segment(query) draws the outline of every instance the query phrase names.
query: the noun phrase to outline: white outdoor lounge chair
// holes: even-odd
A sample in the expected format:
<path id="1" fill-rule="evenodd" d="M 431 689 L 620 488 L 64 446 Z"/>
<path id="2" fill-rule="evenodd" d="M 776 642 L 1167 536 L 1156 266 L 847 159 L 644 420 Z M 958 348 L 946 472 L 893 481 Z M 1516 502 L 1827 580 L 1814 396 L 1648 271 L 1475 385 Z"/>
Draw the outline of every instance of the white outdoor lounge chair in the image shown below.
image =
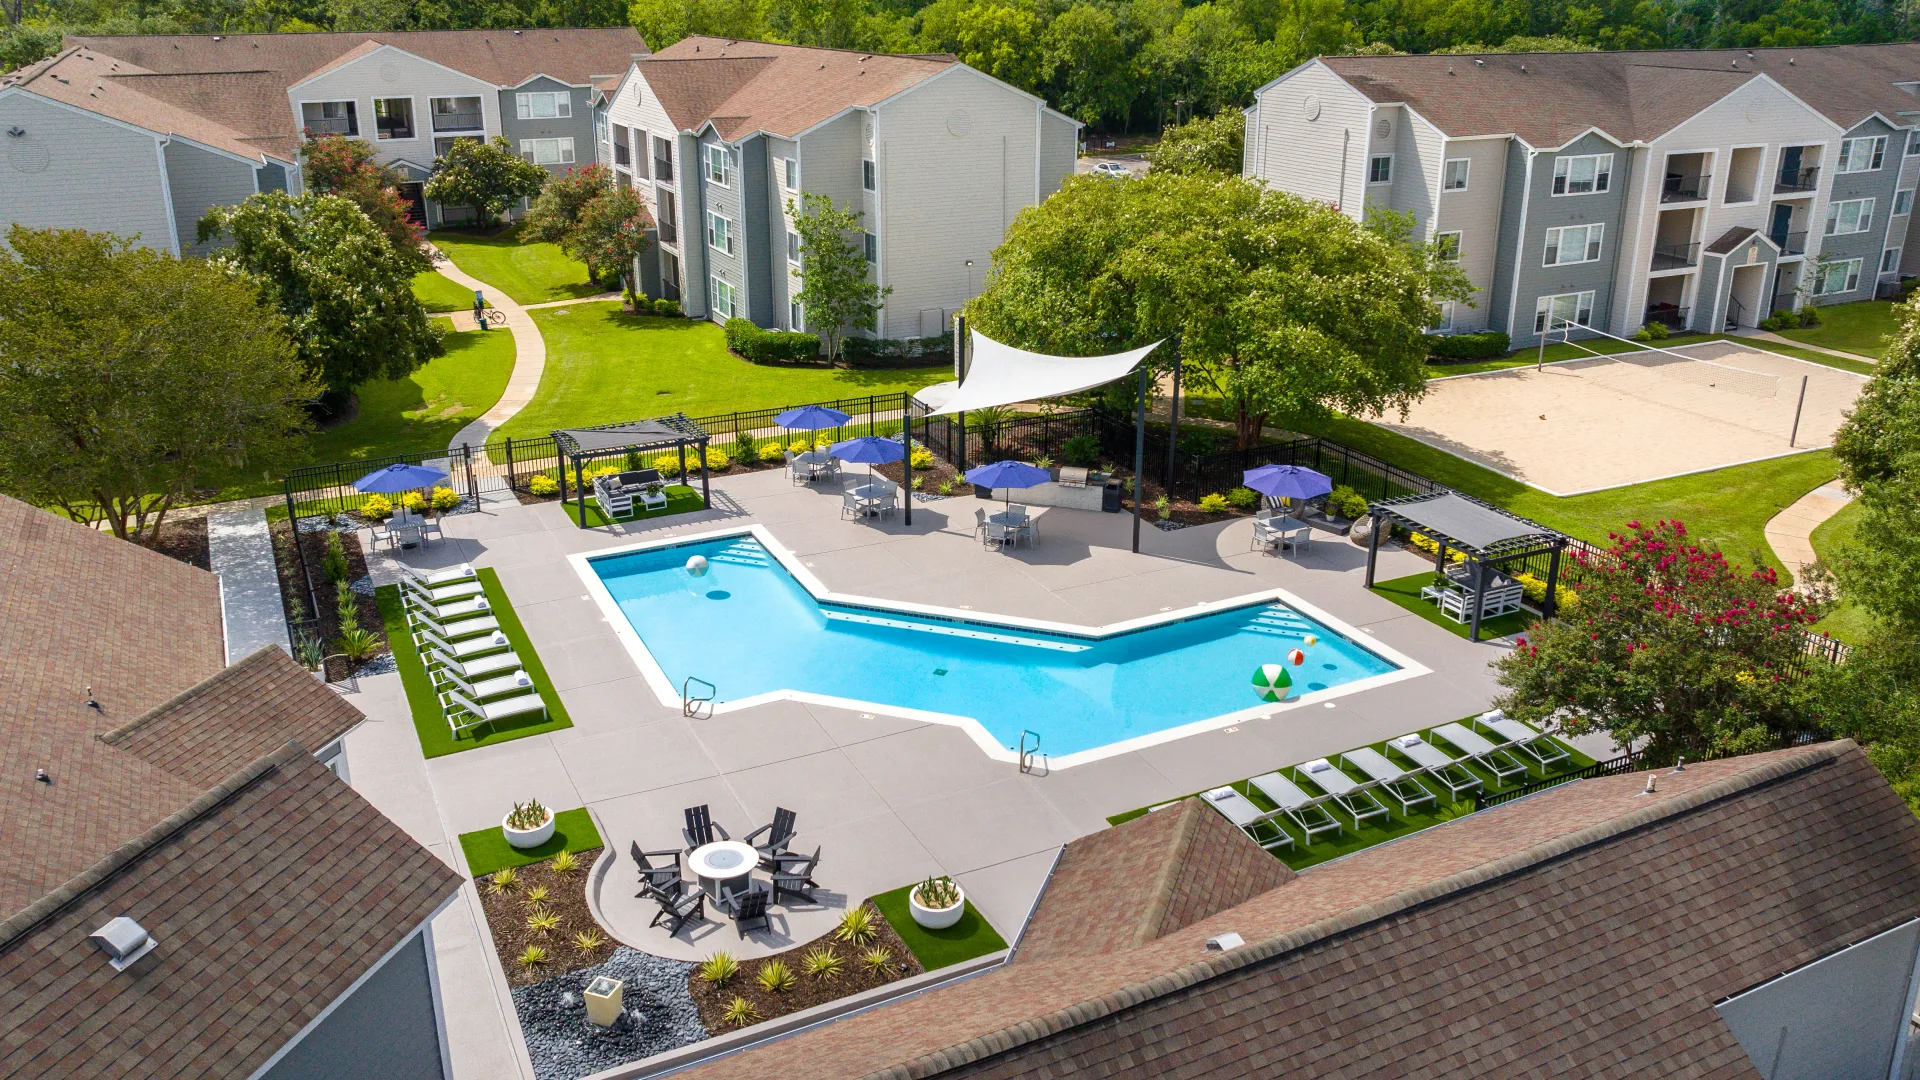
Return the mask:
<path id="1" fill-rule="evenodd" d="M 1294 847 L 1294 839 L 1247 798 L 1231 787 L 1221 787 L 1204 793 L 1201 797 L 1263 848 L 1270 850 L 1281 846 Z M 1262 831 L 1274 834 L 1263 839 L 1261 835 Z"/>
<path id="2" fill-rule="evenodd" d="M 1446 741 L 1492 772 L 1501 783 L 1505 783 L 1509 777 L 1529 775 L 1529 769 L 1508 751 L 1459 723 L 1449 723 L 1433 728 L 1432 734 Z"/>
<path id="3" fill-rule="evenodd" d="M 545 704 L 538 693 L 529 693 L 485 704 L 476 702 L 457 691 L 446 691 L 439 696 L 450 727 L 455 733 L 473 727 L 507 718 L 537 712 L 545 714 Z"/>
<path id="4" fill-rule="evenodd" d="M 1306 833 L 1310 845 L 1319 834 L 1331 832 L 1338 836 L 1343 830 L 1341 823 L 1325 809 L 1324 804 L 1330 796 L 1312 797 L 1292 781 L 1276 771 L 1249 779 L 1249 783 L 1275 804 Z"/>
<path id="5" fill-rule="evenodd" d="M 436 620 L 423 610 L 413 609 L 406 612 L 410 626 L 426 627 L 447 641 L 458 641 L 500 629 L 498 619 L 491 615 L 457 620 L 444 623 Z"/>
<path id="6" fill-rule="evenodd" d="M 482 584 L 477 580 L 435 587 L 422 585 L 404 576 L 401 581 L 402 587 L 437 605 L 460 599 L 481 595 L 484 591 Z"/>
<path id="7" fill-rule="evenodd" d="M 471 565 L 462 563 L 458 566 L 426 571 L 402 563 L 398 565 L 404 578 L 431 589 L 476 579 L 477 577 Z"/>
<path id="8" fill-rule="evenodd" d="M 451 656 L 437 649 L 429 649 L 426 658 L 430 668 L 434 665 L 450 670 L 469 680 L 483 676 L 516 669 L 522 666 L 516 653 L 511 650 L 471 659 L 462 659 Z"/>
<path id="9" fill-rule="evenodd" d="M 436 692 L 443 692 L 448 688 L 443 682 L 472 699 L 477 701 L 530 691 L 534 685 L 524 669 L 517 668 L 506 674 L 471 682 L 446 667 L 439 667 L 430 673 L 435 685 Z"/>
<path id="10" fill-rule="evenodd" d="M 456 643 L 449 642 L 429 629 L 416 626 L 413 631 L 417 643 L 445 653 L 457 659 L 462 659 L 510 649 L 511 645 L 504 633 L 498 630 L 484 636 L 467 639 Z"/>
<path id="11" fill-rule="evenodd" d="M 1508 741 L 1511 747 L 1517 749 L 1537 762 L 1546 771 L 1557 763 L 1570 761 L 1570 754 L 1553 740 L 1524 722 L 1506 718 L 1501 710 L 1493 710 L 1476 717 L 1477 722 Z"/>
<path id="12" fill-rule="evenodd" d="M 1456 800 L 1466 793 L 1484 788 L 1483 781 L 1458 761 L 1424 740 L 1417 732 L 1389 740 L 1390 749 L 1397 750 L 1425 770 L 1427 776 L 1447 787 L 1451 796 Z"/>
<path id="13" fill-rule="evenodd" d="M 1334 800 L 1353 817 L 1357 826 L 1363 826 L 1366 821 L 1376 817 L 1389 818 L 1389 811 L 1372 793 L 1375 783 L 1358 783 L 1323 757 L 1293 767 L 1297 776 L 1301 776 L 1328 793 Z"/>
<path id="14" fill-rule="evenodd" d="M 1401 769 L 1383 755 L 1369 746 L 1342 753 L 1341 761 L 1355 767 L 1379 783 L 1379 788 L 1400 803 L 1404 814 L 1410 814 L 1414 806 L 1429 805 L 1437 807 L 1437 796 L 1418 781 L 1415 774 Z"/>
<path id="15" fill-rule="evenodd" d="M 485 595 L 477 595 L 440 604 L 436 604 L 416 591 L 404 589 L 400 592 L 408 608 L 424 611 L 438 621 L 444 622 L 490 612 L 490 603 Z"/>

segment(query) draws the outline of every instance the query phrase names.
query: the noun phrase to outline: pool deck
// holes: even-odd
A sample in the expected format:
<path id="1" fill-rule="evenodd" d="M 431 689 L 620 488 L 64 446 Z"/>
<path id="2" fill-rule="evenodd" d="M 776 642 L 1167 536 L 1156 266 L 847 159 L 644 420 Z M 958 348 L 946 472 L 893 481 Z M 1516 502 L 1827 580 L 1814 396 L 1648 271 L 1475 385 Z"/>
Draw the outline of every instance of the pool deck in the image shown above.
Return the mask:
<path id="1" fill-rule="evenodd" d="M 422 759 L 396 675 L 366 678 L 354 700 L 371 719 L 347 738 L 353 786 L 418 839 L 464 871 L 457 835 L 497 825 L 508 804 L 532 796 L 557 809 L 588 806 L 618 859 L 595 894 L 615 935 L 657 954 L 697 960 L 722 947 L 743 958 L 780 950 L 824 933 L 847 903 L 935 874 L 950 874 L 1009 941 L 1019 931 L 1061 843 L 1104 827 L 1108 815 L 1483 711 L 1498 691 L 1490 665 L 1500 646 L 1469 643 L 1362 589 L 1364 549 L 1323 533 L 1300 560 L 1249 552 L 1250 520 L 1166 532 L 1144 524 L 1141 555 L 1129 552 L 1131 517 L 1066 510 L 1042 510 L 1042 544 L 1004 554 L 985 550 L 972 537 L 974 498 L 916 504 L 913 527 L 841 520 L 838 492 L 792 486 L 778 470 L 714 480 L 712 509 L 629 527 L 578 530 L 556 504 L 485 503 L 481 513 L 446 518 L 446 541 L 403 556 L 422 568 L 467 563 L 494 568 L 573 719 L 572 728 L 434 759 Z M 773 702 L 694 721 L 657 701 L 567 558 L 571 554 L 749 524 L 763 525 L 831 589 L 897 601 L 1096 626 L 1280 587 L 1432 670 L 1418 677 L 1067 768 L 1033 775 L 987 757 L 960 728 L 793 701 Z M 736 838 L 770 819 L 777 805 L 799 812 L 797 851 L 822 846 L 820 906 L 782 909 L 774 933 L 740 938 L 724 918 L 671 937 L 646 927 L 652 907 L 636 899 L 627 847 L 678 848 L 681 808 L 700 803 Z M 501 1032 L 516 1027 L 469 884 L 467 899 L 435 923 L 457 1075 L 508 1075 L 526 1068 L 524 1049 Z M 1416 572 L 1427 559 L 1383 549 L 1381 578 Z M 384 552 L 370 562 L 379 581 L 395 574 Z"/>

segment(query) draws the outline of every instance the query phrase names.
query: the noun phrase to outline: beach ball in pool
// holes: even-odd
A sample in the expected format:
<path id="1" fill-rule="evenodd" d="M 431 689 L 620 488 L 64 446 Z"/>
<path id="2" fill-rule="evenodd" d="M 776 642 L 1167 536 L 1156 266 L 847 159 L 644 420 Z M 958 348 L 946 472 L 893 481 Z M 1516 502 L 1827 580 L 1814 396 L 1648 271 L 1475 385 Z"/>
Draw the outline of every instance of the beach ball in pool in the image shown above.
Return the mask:
<path id="1" fill-rule="evenodd" d="M 697 578 L 702 577 L 708 572 L 709 566 L 708 560 L 703 556 L 695 555 L 686 560 L 685 569 L 690 575 Z"/>
<path id="2" fill-rule="evenodd" d="M 1304 636 L 1303 643 L 1305 647 L 1311 647 L 1317 644 L 1317 637 L 1311 633 Z"/>
<path id="3" fill-rule="evenodd" d="M 1278 702 L 1285 698 L 1291 685 L 1291 679 L 1282 664 L 1264 664 L 1253 674 L 1252 681 L 1257 696 L 1263 701 Z"/>
<path id="4" fill-rule="evenodd" d="M 1294 649 L 1289 652 L 1287 658 L 1290 665 L 1295 666 L 1299 666 L 1304 663 L 1305 657 L 1305 653 L 1299 649 Z"/>

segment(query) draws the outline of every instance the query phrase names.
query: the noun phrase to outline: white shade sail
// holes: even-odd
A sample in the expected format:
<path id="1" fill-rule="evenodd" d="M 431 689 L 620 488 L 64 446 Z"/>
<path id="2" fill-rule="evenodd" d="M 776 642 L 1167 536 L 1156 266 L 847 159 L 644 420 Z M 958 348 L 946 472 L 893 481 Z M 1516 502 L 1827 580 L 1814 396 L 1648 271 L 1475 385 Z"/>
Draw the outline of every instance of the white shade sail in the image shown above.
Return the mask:
<path id="1" fill-rule="evenodd" d="M 992 340 L 970 330 L 972 360 L 966 377 L 961 383 L 944 383 L 922 389 L 916 396 L 937 415 L 1055 397 L 1099 387 L 1129 374 L 1160 342 L 1118 354 L 1090 357 L 1059 357 L 1021 350 Z"/>

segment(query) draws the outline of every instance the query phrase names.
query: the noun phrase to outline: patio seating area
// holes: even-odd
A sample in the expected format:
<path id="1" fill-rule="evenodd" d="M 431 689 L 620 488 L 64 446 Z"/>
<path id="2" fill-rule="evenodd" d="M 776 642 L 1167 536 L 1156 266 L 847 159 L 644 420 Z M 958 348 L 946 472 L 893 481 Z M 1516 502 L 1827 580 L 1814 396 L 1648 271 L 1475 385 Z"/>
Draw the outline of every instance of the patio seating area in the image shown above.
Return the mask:
<path id="1" fill-rule="evenodd" d="M 1454 491 L 1374 501 L 1369 510 L 1373 520 L 1365 585 L 1375 587 L 1375 564 L 1383 535 L 1396 527 L 1408 531 L 1416 541 L 1423 538 L 1432 551 L 1435 581 L 1420 588 L 1420 599 L 1433 602 L 1444 616 L 1469 627 L 1468 640 L 1478 642 L 1483 621 L 1520 611 L 1525 588 L 1512 576 L 1532 558 L 1544 555 L 1547 559 L 1541 608 L 1543 616 L 1553 616 L 1559 582 L 1561 555 L 1568 542 L 1567 536 L 1505 510 Z"/>
<path id="2" fill-rule="evenodd" d="M 423 660 L 449 729 L 456 736 L 467 729 L 493 725 L 508 718 L 546 715 L 546 705 L 490 607 L 481 582 L 470 564 L 426 573 L 404 566 L 401 572 L 400 591 L 415 646 Z"/>

